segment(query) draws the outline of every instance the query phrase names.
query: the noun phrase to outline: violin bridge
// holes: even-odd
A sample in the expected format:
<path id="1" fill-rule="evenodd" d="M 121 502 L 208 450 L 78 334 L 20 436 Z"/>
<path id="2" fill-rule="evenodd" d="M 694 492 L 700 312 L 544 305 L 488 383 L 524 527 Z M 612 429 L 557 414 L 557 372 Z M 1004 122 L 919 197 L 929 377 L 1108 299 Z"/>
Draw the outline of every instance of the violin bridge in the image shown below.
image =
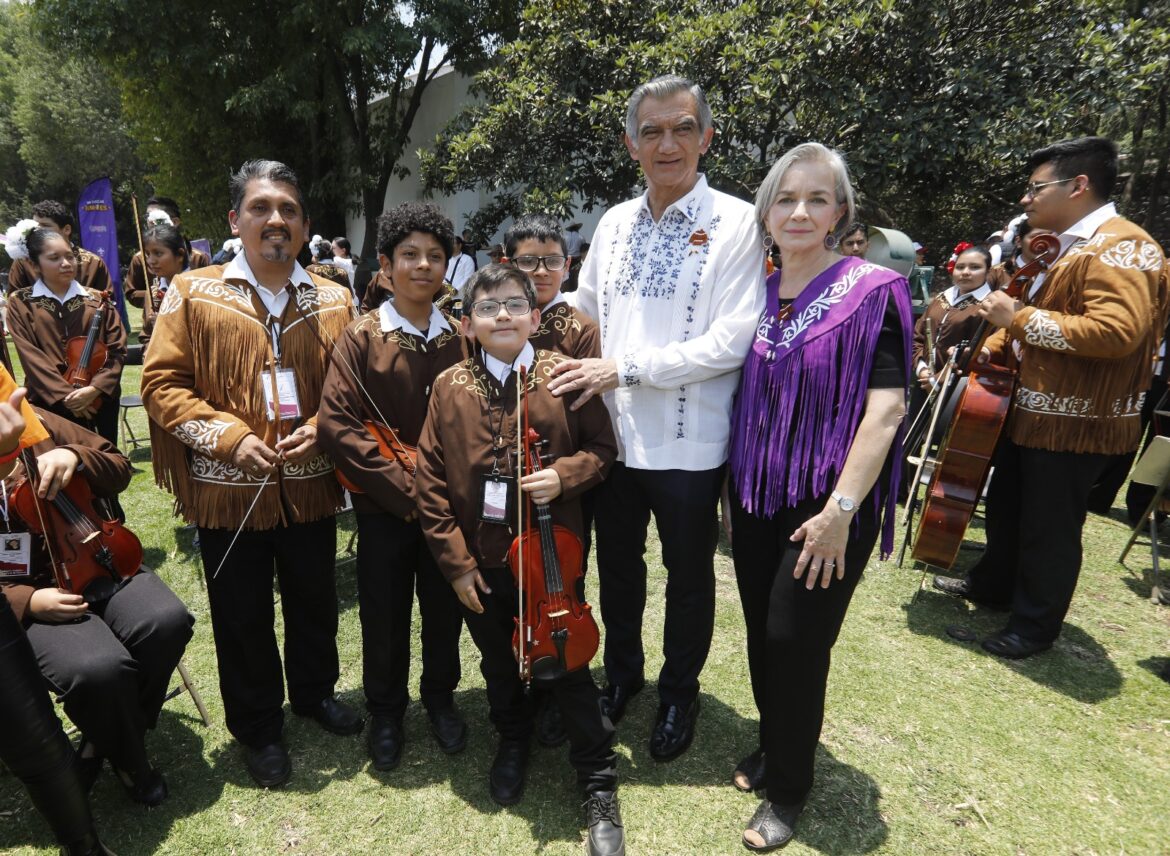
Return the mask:
<path id="1" fill-rule="evenodd" d="M 101 533 L 95 530 L 88 535 L 82 539 L 81 544 L 87 544 L 94 539 L 98 537 Z"/>
<path id="2" fill-rule="evenodd" d="M 559 611 L 550 612 L 548 616 L 550 618 L 558 618 L 569 614 L 569 610 L 557 610 Z"/>

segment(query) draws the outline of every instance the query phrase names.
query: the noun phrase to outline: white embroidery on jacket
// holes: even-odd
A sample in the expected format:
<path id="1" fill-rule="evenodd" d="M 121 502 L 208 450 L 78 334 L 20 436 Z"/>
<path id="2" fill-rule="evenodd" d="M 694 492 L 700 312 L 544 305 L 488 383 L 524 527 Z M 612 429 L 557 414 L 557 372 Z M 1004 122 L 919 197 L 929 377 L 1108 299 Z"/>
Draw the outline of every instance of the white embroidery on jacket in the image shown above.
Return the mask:
<path id="1" fill-rule="evenodd" d="M 1025 341 L 1030 345 L 1056 351 L 1072 351 L 1076 349 L 1066 340 L 1059 324 L 1045 310 L 1037 309 L 1024 325 Z"/>
<path id="2" fill-rule="evenodd" d="M 180 441 L 199 452 L 212 452 L 225 432 L 232 427 L 232 423 L 222 420 L 208 420 L 192 419 L 180 424 L 173 432 Z"/>
<path id="3" fill-rule="evenodd" d="M 1162 254 L 1154 243 L 1145 241 L 1125 240 L 1119 242 L 1108 250 L 1100 255 L 1101 261 L 1110 267 L 1148 272 L 1160 270 L 1163 263 Z"/>

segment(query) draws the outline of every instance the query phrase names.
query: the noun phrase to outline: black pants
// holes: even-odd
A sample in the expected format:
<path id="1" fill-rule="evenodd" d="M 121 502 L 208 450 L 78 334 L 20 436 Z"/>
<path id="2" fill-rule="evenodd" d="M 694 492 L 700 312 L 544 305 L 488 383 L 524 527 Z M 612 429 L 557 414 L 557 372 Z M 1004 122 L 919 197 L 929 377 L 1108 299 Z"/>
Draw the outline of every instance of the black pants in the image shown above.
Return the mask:
<path id="1" fill-rule="evenodd" d="M 1113 456 L 1059 452 L 1022 447 L 1004 438 L 996 452 L 994 474 L 987 493 L 986 551 L 969 573 L 971 595 L 979 600 L 1012 604 L 1007 629 L 1029 639 L 1048 643 L 1058 636 L 1073 596 L 1082 562 L 1082 534 L 1090 491 Z"/>
<path id="2" fill-rule="evenodd" d="M 155 726 L 173 672 L 191 638 L 193 619 L 184 605 L 157 575 L 141 571 L 104 603 L 91 607 L 91 613 L 78 621 L 57 624 L 34 621 L 26 630 L 43 675 L 55 692 L 62 697 L 65 712 L 100 754 L 108 757 L 115 768 L 134 774 L 145 770 L 149 765 L 143 740 L 146 730 Z"/>
<path id="3" fill-rule="evenodd" d="M 804 542 L 790 542 L 791 533 L 825 507 L 825 497 L 804 500 L 792 508 L 782 508 L 773 518 L 758 517 L 745 511 L 732 490 L 733 558 L 747 632 L 748 663 L 754 698 L 760 714 L 760 745 L 765 751 L 767 799 L 787 805 L 802 801 L 812 788 L 816 750 L 823 723 L 826 688 L 832 648 L 838 637 L 850 600 L 879 535 L 872 496 L 860 503 L 845 554 L 844 580 L 833 579 L 828 588 L 807 589 L 805 579 L 794 579 L 793 572 Z"/>
<path id="4" fill-rule="evenodd" d="M 506 568 L 481 570 L 492 594 L 477 593 L 485 612 L 477 614 L 461 606 L 468 629 L 481 654 L 481 671 L 485 679 L 491 720 L 502 739 L 529 740 L 533 727 L 533 709 L 525 695 L 512 647 L 517 594 L 510 570 Z M 588 668 L 581 668 L 548 682 L 540 682 L 539 687 L 551 694 L 559 706 L 570 746 L 570 761 L 577 773 L 578 781 L 587 792 L 615 790 L 616 786 L 616 755 L 613 749 L 614 726 L 601 711 L 600 694 Z"/>
<path id="5" fill-rule="evenodd" d="M 408 522 L 387 513 L 358 513 L 357 575 L 363 646 L 363 681 L 369 712 L 401 721 L 408 703 L 408 682 L 411 657 L 411 629 L 414 597 L 417 590 L 421 619 L 422 672 L 420 684 L 421 701 L 429 711 L 452 706 L 454 689 L 460 680 L 459 640 L 463 622 L 458 598 L 437 569 L 418 522 Z"/>
<path id="6" fill-rule="evenodd" d="M 83 841 L 93 828 L 88 800 L 75 772 L 75 754 L 55 714 L 33 651 L 25 634 L 5 597 L 0 593 L 0 721 L 5 724 L 0 730 L 0 759 L 23 783 L 37 809 L 47 821 L 60 845 L 71 845 Z"/>
<path id="7" fill-rule="evenodd" d="M 651 512 L 655 518 L 667 575 L 665 595 L 664 662 L 657 686 L 662 703 L 686 706 L 699 694 L 699 675 L 709 652 L 714 623 L 715 601 L 714 555 L 719 535 L 716 513 L 725 467 L 702 471 L 632 469 L 619 462 L 595 494 L 595 515 L 601 608 L 606 631 L 604 661 L 608 682 L 633 686 L 642 682 L 645 658 L 642 641 L 642 623 L 647 594 L 646 539 Z"/>
<path id="8" fill-rule="evenodd" d="M 338 612 L 335 586 L 336 518 L 329 518 L 262 531 L 242 531 L 217 577 L 212 578 L 234 535 L 235 530 L 199 528 L 200 545 L 207 585 L 226 722 L 229 732 L 242 743 L 258 748 L 280 741 L 283 728 L 284 681 L 274 623 L 273 571 L 278 578 L 284 624 L 284 671 L 287 676 L 289 699 L 294 710 L 307 710 L 332 694 L 340 672 L 336 642 Z"/>

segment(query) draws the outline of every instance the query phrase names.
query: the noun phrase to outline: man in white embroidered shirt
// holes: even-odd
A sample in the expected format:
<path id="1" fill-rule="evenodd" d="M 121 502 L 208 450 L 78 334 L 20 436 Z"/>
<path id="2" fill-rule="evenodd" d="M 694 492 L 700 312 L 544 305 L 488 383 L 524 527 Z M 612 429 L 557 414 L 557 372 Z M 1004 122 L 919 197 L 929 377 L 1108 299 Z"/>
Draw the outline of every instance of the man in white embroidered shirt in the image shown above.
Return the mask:
<path id="1" fill-rule="evenodd" d="M 687 750 L 699 710 L 699 676 L 709 650 L 714 620 L 714 553 L 717 541 L 716 505 L 724 477 L 732 397 L 763 305 L 764 258 L 751 204 L 710 189 L 697 164 L 714 136 L 711 114 L 701 89 L 686 79 L 665 75 L 640 86 L 630 96 L 626 120 L 626 146 L 646 177 L 646 194 L 610 209 L 599 223 L 576 291 L 568 299 L 600 324 L 603 357 L 564 363 L 549 387 L 557 395 L 581 392 L 575 407 L 593 395 L 604 393 L 619 442 L 619 459 L 607 481 L 596 490 L 596 522 L 601 604 L 606 630 L 604 705 L 615 724 L 643 683 L 642 616 L 646 599 L 645 541 L 651 512 L 655 518 L 668 575 L 663 664 L 658 683 L 660 706 L 650 742 L 651 756 L 665 762 Z"/>

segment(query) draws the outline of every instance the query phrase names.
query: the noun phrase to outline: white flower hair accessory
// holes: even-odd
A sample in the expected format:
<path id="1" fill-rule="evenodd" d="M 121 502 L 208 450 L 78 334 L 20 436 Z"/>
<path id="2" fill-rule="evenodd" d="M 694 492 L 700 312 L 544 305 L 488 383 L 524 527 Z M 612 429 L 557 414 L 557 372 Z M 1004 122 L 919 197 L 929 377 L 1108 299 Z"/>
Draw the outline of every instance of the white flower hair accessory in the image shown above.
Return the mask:
<path id="1" fill-rule="evenodd" d="M 30 232 L 40 226 L 36 220 L 24 219 L 8 229 L 5 234 L 3 240 L 5 251 L 12 260 L 28 257 L 27 238 Z"/>
<path id="2" fill-rule="evenodd" d="M 151 226 L 163 224 L 173 226 L 174 224 L 171 218 L 166 211 L 158 208 L 149 210 L 146 216 L 146 222 L 148 226 Z"/>

